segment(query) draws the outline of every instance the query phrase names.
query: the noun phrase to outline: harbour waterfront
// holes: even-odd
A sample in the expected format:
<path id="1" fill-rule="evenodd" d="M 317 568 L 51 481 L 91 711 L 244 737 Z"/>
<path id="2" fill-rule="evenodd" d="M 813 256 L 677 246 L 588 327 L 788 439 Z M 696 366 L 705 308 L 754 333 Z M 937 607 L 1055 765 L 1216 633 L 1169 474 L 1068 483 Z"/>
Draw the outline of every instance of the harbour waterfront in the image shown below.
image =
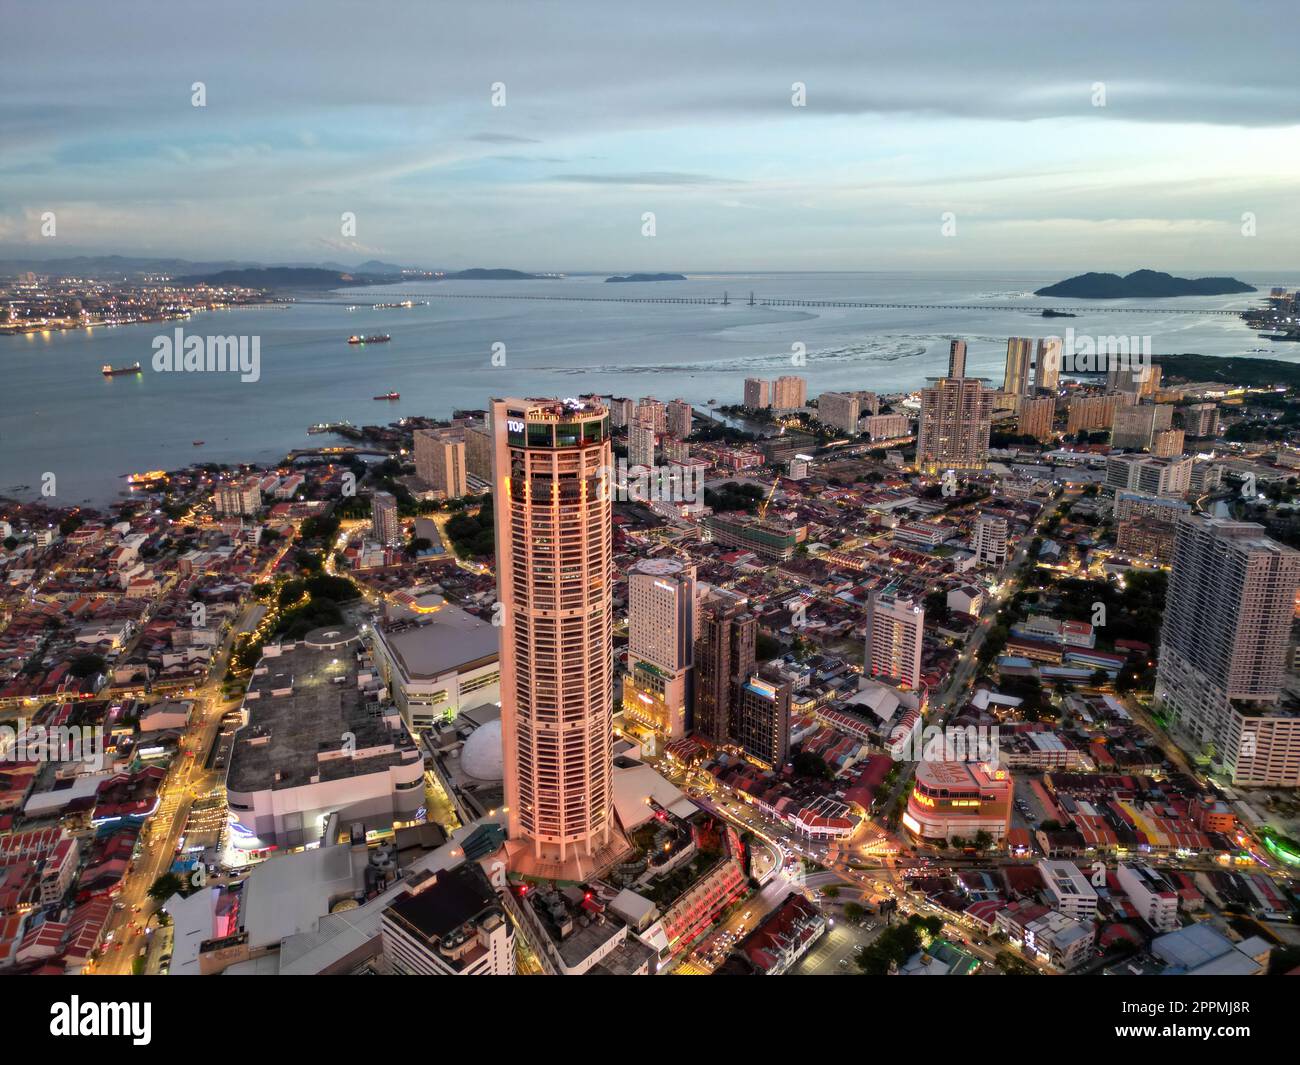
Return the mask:
<path id="1" fill-rule="evenodd" d="M 402 283 L 390 291 L 409 295 L 451 293 L 731 298 L 730 306 L 520 300 L 430 299 L 427 306 L 372 308 L 390 299 L 382 286 L 327 294 L 291 306 L 248 308 L 199 315 L 185 324 L 186 334 L 260 337 L 261 374 L 254 382 L 229 373 L 157 373 L 152 369 L 153 339 L 171 327 L 143 325 L 0 338 L 10 400 L 0 422 L 0 494 L 34 499 L 45 472 L 57 474 L 58 502 L 104 504 L 124 494 L 126 473 L 207 462 L 275 462 L 293 447 L 319 446 L 326 438 L 306 434 L 316 421 L 388 422 L 406 415 L 448 416 L 455 408 L 482 409 L 491 395 L 601 393 L 737 403 L 745 376 L 805 375 L 810 396 L 836 388 L 911 389 L 944 372 L 950 338 L 969 341 L 969 373 L 1001 379 L 1007 336 L 1063 335 L 1067 324 L 1078 334 L 1151 336 L 1153 352 L 1300 359 L 1300 345 L 1269 344 L 1236 317 L 1179 313 L 1189 308 L 1247 308 L 1272 286 L 1293 283 L 1293 278 L 1237 274 L 1263 291 L 1256 295 L 1104 302 L 1073 319 L 1047 319 L 1010 307 L 1078 305 L 1030 295 L 1057 277 L 1022 274 L 695 274 L 686 281 L 604 285 L 602 275 L 538 281 Z M 748 307 L 751 290 L 756 297 L 958 304 L 959 310 Z M 139 360 L 144 373 L 105 378 L 102 365 L 127 366 Z M 348 345 L 353 334 L 390 334 L 390 344 Z M 1125 304 L 1152 308 L 1150 314 L 1109 314 Z M 393 391 L 402 397 L 378 407 L 372 397 Z"/>

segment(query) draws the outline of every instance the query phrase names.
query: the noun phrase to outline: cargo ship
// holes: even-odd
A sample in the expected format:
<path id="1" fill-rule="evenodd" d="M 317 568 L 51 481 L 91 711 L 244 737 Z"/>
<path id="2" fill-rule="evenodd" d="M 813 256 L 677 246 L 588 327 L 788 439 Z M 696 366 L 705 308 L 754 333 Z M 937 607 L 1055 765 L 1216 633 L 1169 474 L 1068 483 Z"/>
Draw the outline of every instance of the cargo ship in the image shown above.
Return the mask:
<path id="1" fill-rule="evenodd" d="M 142 373 L 141 365 L 138 361 L 131 366 L 114 368 L 111 364 L 104 364 L 101 369 L 101 373 L 107 377 L 132 374 L 138 374 Z"/>
<path id="2" fill-rule="evenodd" d="M 400 399 L 400 394 L 396 391 L 390 391 L 390 392 L 372 397 L 375 400 L 387 400 L 394 401 Z"/>
<path id="3" fill-rule="evenodd" d="M 377 334 L 363 337 L 358 335 L 349 336 L 348 343 L 352 345 L 361 345 L 373 343 L 383 343 L 391 341 L 391 336 L 387 334 Z"/>

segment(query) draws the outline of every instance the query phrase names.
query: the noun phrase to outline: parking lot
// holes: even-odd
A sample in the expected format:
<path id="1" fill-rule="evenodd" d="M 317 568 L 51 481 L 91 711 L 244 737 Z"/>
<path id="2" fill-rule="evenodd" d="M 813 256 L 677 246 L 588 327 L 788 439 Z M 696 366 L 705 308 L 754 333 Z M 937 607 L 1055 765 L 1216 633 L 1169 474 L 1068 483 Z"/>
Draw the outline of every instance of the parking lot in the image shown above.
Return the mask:
<path id="1" fill-rule="evenodd" d="M 862 929 L 837 919 L 834 924 L 790 972 L 797 975 L 858 975 L 853 959 L 858 950 L 879 934 L 879 927 L 873 930 Z"/>

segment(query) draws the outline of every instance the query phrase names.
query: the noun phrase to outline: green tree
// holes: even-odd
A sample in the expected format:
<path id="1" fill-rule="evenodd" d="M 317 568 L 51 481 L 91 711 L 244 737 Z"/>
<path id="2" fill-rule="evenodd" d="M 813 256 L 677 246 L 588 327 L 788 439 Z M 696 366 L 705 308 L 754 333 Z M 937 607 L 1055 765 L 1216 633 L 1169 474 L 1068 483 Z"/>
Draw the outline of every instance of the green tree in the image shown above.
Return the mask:
<path id="1" fill-rule="evenodd" d="M 159 876 L 150 887 L 147 893 L 149 897 L 162 903 L 174 895 L 179 893 L 183 894 L 187 886 L 187 882 L 177 874 L 170 871 Z"/>

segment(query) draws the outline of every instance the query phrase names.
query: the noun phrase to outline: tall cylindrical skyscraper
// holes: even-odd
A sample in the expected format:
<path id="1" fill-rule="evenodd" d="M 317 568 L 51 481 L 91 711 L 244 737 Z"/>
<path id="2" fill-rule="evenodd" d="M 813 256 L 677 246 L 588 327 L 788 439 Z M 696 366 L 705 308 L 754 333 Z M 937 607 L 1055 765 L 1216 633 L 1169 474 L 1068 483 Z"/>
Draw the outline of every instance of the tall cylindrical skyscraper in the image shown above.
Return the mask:
<path id="1" fill-rule="evenodd" d="M 611 777 L 612 749 L 612 562 L 611 453 L 607 408 L 595 401 L 506 399 L 493 401 L 495 522 L 499 613 L 503 627 L 500 659 L 505 792 L 512 838 L 528 843 L 517 851 L 522 866 L 546 875 L 589 875 L 612 840 Z"/>

